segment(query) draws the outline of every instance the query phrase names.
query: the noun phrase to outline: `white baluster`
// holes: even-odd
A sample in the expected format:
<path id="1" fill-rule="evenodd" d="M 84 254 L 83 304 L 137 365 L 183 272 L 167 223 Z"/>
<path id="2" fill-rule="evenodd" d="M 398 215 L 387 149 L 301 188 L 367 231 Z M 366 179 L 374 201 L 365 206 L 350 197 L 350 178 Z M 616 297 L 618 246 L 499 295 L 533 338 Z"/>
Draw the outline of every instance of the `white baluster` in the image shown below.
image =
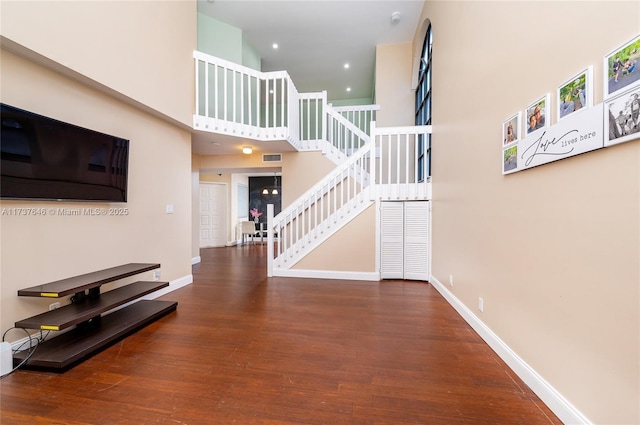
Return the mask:
<path id="1" fill-rule="evenodd" d="M 200 74 L 199 63 L 200 61 L 196 58 L 194 58 L 195 64 L 196 77 L 195 78 L 195 107 L 196 115 L 200 115 L 200 105 L 199 90 L 201 80 L 200 79 Z M 206 94 L 206 89 L 205 92 Z"/>

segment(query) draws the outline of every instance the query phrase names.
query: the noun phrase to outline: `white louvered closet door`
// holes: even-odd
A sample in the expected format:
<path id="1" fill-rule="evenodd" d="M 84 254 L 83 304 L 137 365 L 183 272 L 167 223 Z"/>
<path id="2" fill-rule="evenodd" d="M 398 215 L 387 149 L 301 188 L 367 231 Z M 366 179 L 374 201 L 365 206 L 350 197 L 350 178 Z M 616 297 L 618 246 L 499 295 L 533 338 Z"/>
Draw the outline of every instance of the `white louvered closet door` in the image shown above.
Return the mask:
<path id="1" fill-rule="evenodd" d="M 403 279 L 403 273 L 404 239 L 403 234 L 404 208 L 402 202 L 381 202 L 381 279 Z"/>
<path id="2" fill-rule="evenodd" d="M 430 236 L 429 231 L 430 227 L 429 220 L 430 214 L 428 201 L 416 201 L 412 202 L 381 202 L 381 279 L 407 279 L 429 281 L 429 256 Z"/>
<path id="3" fill-rule="evenodd" d="M 404 279 L 429 281 L 429 242 L 430 238 L 429 229 L 429 202 L 423 201 L 415 202 L 404 202 Z"/>

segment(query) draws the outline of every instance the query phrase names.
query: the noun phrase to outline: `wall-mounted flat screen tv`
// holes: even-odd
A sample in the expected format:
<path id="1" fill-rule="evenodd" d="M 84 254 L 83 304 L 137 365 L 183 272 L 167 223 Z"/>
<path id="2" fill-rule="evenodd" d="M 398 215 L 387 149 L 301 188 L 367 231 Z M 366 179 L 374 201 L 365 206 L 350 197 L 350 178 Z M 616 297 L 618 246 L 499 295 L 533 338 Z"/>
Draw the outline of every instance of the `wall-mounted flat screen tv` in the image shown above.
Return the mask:
<path id="1" fill-rule="evenodd" d="M 0 160 L 0 198 L 7 199 L 82 201 L 117 202 L 127 202 L 127 186 L 129 141 L 115 136 L 105 134 L 60 121 L 4 104 L 0 103 L 1 109 Z"/>

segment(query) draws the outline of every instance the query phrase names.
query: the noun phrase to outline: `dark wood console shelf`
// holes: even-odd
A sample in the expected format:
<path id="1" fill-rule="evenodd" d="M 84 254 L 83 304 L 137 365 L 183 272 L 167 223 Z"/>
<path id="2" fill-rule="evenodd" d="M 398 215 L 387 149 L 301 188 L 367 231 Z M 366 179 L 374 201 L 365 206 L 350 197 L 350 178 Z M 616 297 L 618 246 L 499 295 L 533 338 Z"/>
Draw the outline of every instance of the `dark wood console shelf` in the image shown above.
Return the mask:
<path id="1" fill-rule="evenodd" d="M 22 328 L 59 331 L 90 319 L 112 309 L 135 299 L 153 292 L 169 285 L 169 282 L 152 282 L 140 281 L 103 293 L 100 297 L 92 298 L 88 297 L 79 302 L 70 304 L 55 310 L 49 311 L 33 317 L 16 322 L 14 326 Z"/>
<path id="2" fill-rule="evenodd" d="M 18 296 L 33 296 L 55 298 L 73 294 L 72 304 L 16 322 L 15 326 L 21 328 L 59 331 L 67 329 L 65 333 L 41 343 L 23 367 L 31 369 L 61 372 L 73 366 L 119 340 L 176 309 L 178 303 L 173 301 L 141 300 L 132 302 L 141 297 L 168 286 L 169 282 L 147 281 L 138 281 L 100 294 L 100 285 L 159 268 L 161 264 L 131 263 L 24 289 L 18 291 Z M 14 354 L 14 365 L 20 364 L 28 354 L 28 350 Z M 124 307 L 120 307 L 129 302 L 133 303 Z M 122 308 L 112 312 L 117 306 Z"/>
<path id="3" fill-rule="evenodd" d="M 132 263 L 123 265 L 52 282 L 24 289 L 18 290 L 18 296 L 45 297 L 56 298 L 61 297 L 97 287 L 103 284 L 111 282 L 141 273 L 155 269 L 160 268 L 160 264 L 136 263 Z"/>

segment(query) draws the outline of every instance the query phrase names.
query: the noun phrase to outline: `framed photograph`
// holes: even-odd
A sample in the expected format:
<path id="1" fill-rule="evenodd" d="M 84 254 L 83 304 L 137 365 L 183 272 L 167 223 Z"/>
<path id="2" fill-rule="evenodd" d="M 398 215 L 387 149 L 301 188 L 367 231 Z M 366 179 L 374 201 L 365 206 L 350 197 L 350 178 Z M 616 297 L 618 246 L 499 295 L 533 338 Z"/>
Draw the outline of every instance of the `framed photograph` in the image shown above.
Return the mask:
<path id="1" fill-rule="evenodd" d="M 638 60 L 640 57 L 640 34 L 630 41 L 615 50 L 604 58 L 604 97 L 605 99 L 613 95 L 623 89 L 630 89 L 635 86 L 640 85 L 640 72 L 637 67 L 639 65 Z"/>
<path id="2" fill-rule="evenodd" d="M 503 174 L 509 174 L 513 172 L 517 171 L 517 151 L 518 145 L 514 145 L 514 146 L 507 148 L 503 150 Z"/>
<path id="3" fill-rule="evenodd" d="M 524 116 L 526 120 L 522 126 L 526 129 L 524 135 L 528 136 L 549 126 L 550 122 L 549 108 L 550 100 L 550 94 L 547 94 L 530 105 L 525 109 Z"/>
<path id="4" fill-rule="evenodd" d="M 503 140 L 503 146 L 506 146 L 516 142 L 520 139 L 519 135 L 521 130 L 521 113 L 519 112 L 508 119 L 503 123 L 503 130 L 502 134 Z"/>
<path id="5" fill-rule="evenodd" d="M 604 143 L 605 147 L 621 143 L 640 138 L 640 86 L 635 87 L 605 101 L 604 104 L 604 118 L 605 126 Z"/>
<path id="6" fill-rule="evenodd" d="M 593 94 L 592 71 L 592 67 L 590 66 L 558 87 L 556 97 L 557 119 L 558 121 L 577 112 L 593 106 Z"/>

